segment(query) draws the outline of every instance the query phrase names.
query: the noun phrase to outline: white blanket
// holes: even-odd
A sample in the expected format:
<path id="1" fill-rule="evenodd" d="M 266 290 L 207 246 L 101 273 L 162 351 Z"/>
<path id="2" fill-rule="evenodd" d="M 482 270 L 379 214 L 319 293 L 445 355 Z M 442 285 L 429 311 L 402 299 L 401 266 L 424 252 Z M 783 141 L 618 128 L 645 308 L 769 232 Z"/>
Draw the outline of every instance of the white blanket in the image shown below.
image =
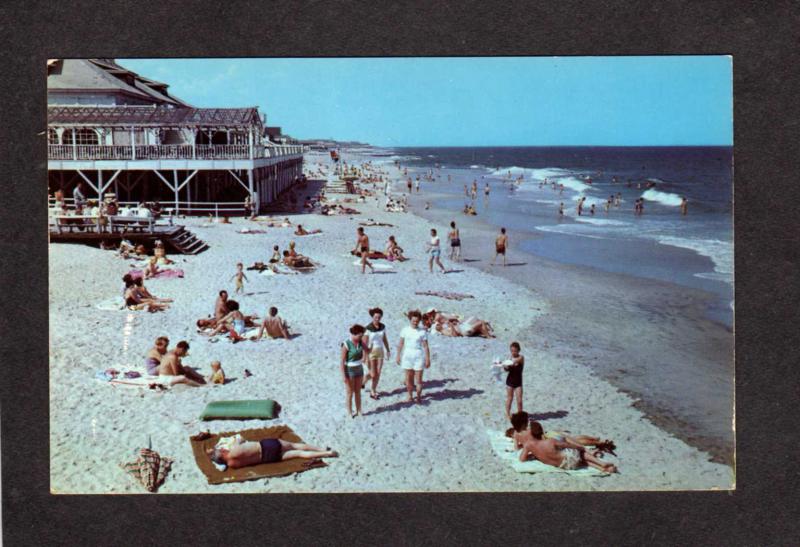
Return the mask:
<path id="1" fill-rule="evenodd" d="M 392 270 L 394 269 L 393 265 L 389 264 L 384 264 L 380 263 L 370 262 L 375 270 Z M 362 265 L 360 260 L 357 260 L 352 264 L 358 266 Z"/>

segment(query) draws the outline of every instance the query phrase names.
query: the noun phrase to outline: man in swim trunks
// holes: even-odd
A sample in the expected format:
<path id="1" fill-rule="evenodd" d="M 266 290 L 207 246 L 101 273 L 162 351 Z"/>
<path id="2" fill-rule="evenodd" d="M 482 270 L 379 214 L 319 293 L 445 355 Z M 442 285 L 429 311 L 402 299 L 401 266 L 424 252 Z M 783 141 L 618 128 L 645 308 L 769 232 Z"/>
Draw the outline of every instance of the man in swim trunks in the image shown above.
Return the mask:
<path id="1" fill-rule="evenodd" d="M 228 298 L 228 294 L 226 290 L 221 290 L 215 303 L 214 316 L 215 321 L 218 321 L 224 317 L 228 313 L 227 302 Z"/>
<path id="2" fill-rule="evenodd" d="M 231 443 L 219 443 L 216 447 L 207 449 L 206 453 L 216 463 L 226 465 L 231 468 L 238 468 L 287 460 L 297 458 L 309 459 L 329 457 L 338 457 L 338 453 L 329 449 L 325 449 L 302 443 L 296 443 L 274 438 L 266 438 L 259 441 L 246 441 L 237 435 Z"/>
<path id="3" fill-rule="evenodd" d="M 530 438 L 523 445 L 519 460 L 523 462 L 534 458 L 546 464 L 566 470 L 573 470 L 586 465 L 608 473 L 613 473 L 618 470 L 615 465 L 598 459 L 587 453 L 584 447 L 566 437 L 562 440 L 552 439 L 545 439 L 541 424 L 533 420 L 530 424 Z"/>
<path id="4" fill-rule="evenodd" d="M 503 266 L 506 266 L 506 251 L 508 243 L 508 237 L 506 234 L 506 230 L 503 226 L 501 229 L 501 234 L 497 237 L 496 242 L 496 252 L 492 262 L 493 266 L 498 255 L 503 255 Z"/>
<path id="5" fill-rule="evenodd" d="M 168 338 L 164 336 L 160 336 L 156 340 L 154 345 L 147 353 L 145 357 L 145 365 L 149 375 L 158 375 L 161 361 L 163 357 L 167 352 L 169 342 Z"/>
<path id="6" fill-rule="evenodd" d="M 353 253 L 361 256 L 362 275 L 367 267 L 368 265 L 374 274 L 374 268 L 367 258 L 369 254 L 369 239 L 365 232 L 363 227 L 357 227 L 357 240 L 356 245 L 352 252 Z"/>
<path id="7" fill-rule="evenodd" d="M 159 375 L 163 380 L 168 381 L 170 385 L 181 383 L 197 387 L 206 383 L 202 375 L 199 374 L 190 368 L 182 365 L 181 358 L 188 354 L 189 344 L 185 341 L 180 341 L 173 350 L 167 353 L 162 359 L 159 368 Z"/>
<path id="8" fill-rule="evenodd" d="M 278 338 L 282 337 L 290 341 L 290 337 L 284 321 L 278 315 L 278 309 L 275 307 L 270 307 L 269 314 L 263 321 L 257 335 L 251 338 L 251 340 L 260 340 L 265 332 L 269 336 L 272 338 Z"/>

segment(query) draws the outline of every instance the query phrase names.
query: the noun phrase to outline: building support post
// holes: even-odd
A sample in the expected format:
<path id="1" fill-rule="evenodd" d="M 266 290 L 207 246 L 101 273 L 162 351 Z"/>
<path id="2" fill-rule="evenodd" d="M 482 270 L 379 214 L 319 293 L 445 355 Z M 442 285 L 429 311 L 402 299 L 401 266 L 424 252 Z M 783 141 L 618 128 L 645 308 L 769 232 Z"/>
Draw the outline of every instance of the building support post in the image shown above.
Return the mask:
<path id="1" fill-rule="evenodd" d="M 254 194 L 253 171 L 252 169 L 248 169 L 248 177 L 249 197 L 251 202 L 251 206 L 255 209 L 255 214 L 258 214 L 258 204 L 257 204 L 253 194 Z M 251 154 L 252 152 L 252 146 L 251 148 Z"/>
<path id="2" fill-rule="evenodd" d="M 132 160 L 136 160 L 135 139 L 135 132 L 133 127 L 131 127 L 130 130 L 130 134 L 132 153 L 131 158 L 132 156 Z"/>
<path id="3" fill-rule="evenodd" d="M 177 217 L 179 210 L 179 198 L 178 183 L 178 179 L 177 170 L 173 170 L 174 195 L 175 203 L 175 214 Z"/>

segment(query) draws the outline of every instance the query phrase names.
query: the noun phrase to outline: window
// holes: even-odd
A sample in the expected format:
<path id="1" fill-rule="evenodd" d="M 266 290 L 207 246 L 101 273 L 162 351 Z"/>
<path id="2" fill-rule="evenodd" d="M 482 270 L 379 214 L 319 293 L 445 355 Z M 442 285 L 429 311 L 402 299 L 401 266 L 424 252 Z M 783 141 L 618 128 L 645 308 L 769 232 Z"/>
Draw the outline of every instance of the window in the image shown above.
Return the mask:
<path id="1" fill-rule="evenodd" d="M 58 135 L 55 129 L 49 128 L 48 129 L 48 144 L 52 145 L 56 145 L 59 144 L 59 140 Z"/>
<path id="2" fill-rule="evenodd" d="M 62 136 L 63 144 L 73 144 L 73 133 L 75 136 L 75 144 L 80 145 L 98 145 L 99 141 L 97 133 L 92 129 L 84 128 L 75 130 L 71 129 L 65 130 Z"/>

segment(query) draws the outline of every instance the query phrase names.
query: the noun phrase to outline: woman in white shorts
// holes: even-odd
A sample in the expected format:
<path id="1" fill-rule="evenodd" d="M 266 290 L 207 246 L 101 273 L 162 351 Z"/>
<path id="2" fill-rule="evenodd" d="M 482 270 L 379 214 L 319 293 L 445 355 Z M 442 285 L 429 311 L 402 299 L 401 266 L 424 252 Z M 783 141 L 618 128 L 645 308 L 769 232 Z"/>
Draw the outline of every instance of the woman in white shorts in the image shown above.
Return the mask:
<path id="1" fill-rule="evenodd" d="M 386 357 L 390 357 L 390 348 L 386 333 L 385 325 L 381 321 L 383 313 L 381 309 L 376 307 L 368 311 L 373 320 L 366 326 L 365 339 L 368 350 L 368 369 L 367 374 L 364 380 L 364 387 L 366 383 L 371 377 L 370 397 L 376 401 L 379 397 L 377 387 L 379 382 L 384 360 L 384 352 Z"/>
<path id="2" fill-rule="evenodd" d="M 414 387 L 416 383 L 416 402 L 421 403 L 423 368 L 430 368 L 430 353 L 428 344 L 427 331 L 420 326 L 421 314 L 417 309 L 407 314 L 411 324 L 403 328 L 400 333 L 400 340 L 397 352 L 397 364 L 404 368 L 406 385 L 408 395 L 407 402 L 413 401 Z"/>

